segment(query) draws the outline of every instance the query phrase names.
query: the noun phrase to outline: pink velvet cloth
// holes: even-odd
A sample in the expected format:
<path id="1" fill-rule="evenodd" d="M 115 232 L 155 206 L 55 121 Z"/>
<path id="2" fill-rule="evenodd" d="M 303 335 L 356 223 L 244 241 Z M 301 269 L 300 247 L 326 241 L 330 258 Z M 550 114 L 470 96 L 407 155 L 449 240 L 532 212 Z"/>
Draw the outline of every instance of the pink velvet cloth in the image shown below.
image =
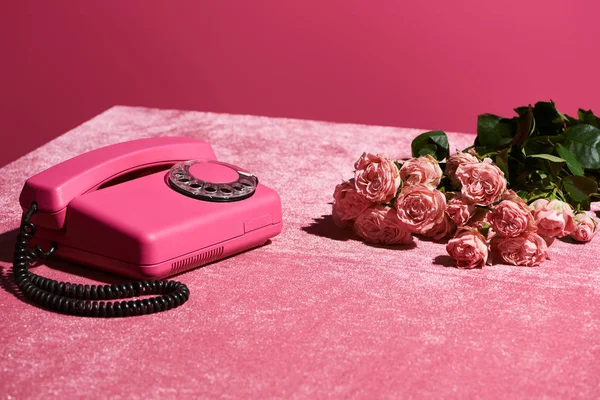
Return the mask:
<path id="1" fill-rule="evenodd" d="M 550 248 L 550 259 L 537 269 L 497 265 L 478 270 L 459 270 L 451 267 L 442 243 L 418 240 L 412 250 L 370 246 L 335 228 L 329 213 L 334 185 L 351 176 L 354 162 L 363 151 L 383 152 L 392 157 L 409 157 L 410 142 L 420 130 L 233 115 L 115 107 L 1 169 L 0 178 L 0 278 L 1 330 L 0 393 L 7 398 L 374 398 L 509 398 L 522 397 L 567 398 L 597 398 L 600 394 L 600 278 L 598 238 L 585 246 L 556 241 Z M 268 245 L 178 276 L 191 289 L 190 301 L 176 310 L 148 316 L 120 319 L 93 319 L 59 315 L 27 304 L 14 287 L 10 264 L 20 214 L 18 196 L 26 177 L 85 151 L 116 142 L 158 135 L 194 136 L 210 141 L 219 159 L 248 168 L 282 196 L 284 231 Z M 45 276 L 82 283 L 119 282 L 123 279 L 56 260 L 35 269 Z M 452 150 L 472 144 L 472 135 L 449 134 Z"/>

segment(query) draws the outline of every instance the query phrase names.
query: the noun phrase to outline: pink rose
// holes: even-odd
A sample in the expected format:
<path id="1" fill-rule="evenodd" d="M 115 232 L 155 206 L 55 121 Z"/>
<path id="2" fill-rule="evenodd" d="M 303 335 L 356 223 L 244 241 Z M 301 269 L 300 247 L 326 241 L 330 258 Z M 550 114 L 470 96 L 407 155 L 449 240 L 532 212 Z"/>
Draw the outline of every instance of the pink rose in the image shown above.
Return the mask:
<path id="1" fill-rule="evenodd" d="M 481 233 L 474 229 L 469 229 L 463 228 L 459 230 L 454 238 L 449 240 L 446 249 L 451 258 L 455 261 L 455 265 L 459 268 L 466 269 L 472 269 L 478 267 L 483 267 L 487 262 L 489 253 L 486 240 Z"/>
<path id="2" fill-rule="evenodd" d="M 570 234 L 575 228 L 574 215 L 571 206 L 567 203 L 557 200 L 538 199 L 529 205 L 532 211 L 540 235 L 551 237 L 563 237 Z"/>
<path id="3" fill-rule="evenodd" d="M 592 240 L 596 233 L 597 223 L 593 218 L 588 215 L 584 213 L 579 214 L 575 215 L 574 220 L 575 226 L 575 230 L 571 232 L 570 236 L 575 240 L 581 242 L 588 242 Z"/>
<path id="4" fill-rule="evenodd" d="M 520 266 L 536 266 L 542 263 L 547 258 L 547 245 L 544 239 L 536 233 L 527 231 L 516 237 L 502 237 L 498 235 L 491 239 L 491 244 L 492 252 L 504 262 L 510 264 Z"/>
<path id="5" fill-rule="evenodd" d="M 508 237 L 515 237 L 526 231 L 535 231 L 536 227 L 533 216 L 530 209 L 524 201 L 503 200 L 493 208 L 489 218 L 489 222 L 492 228 L 498 235 Z"/>
<path id="6" fill-rule="evenodd" d="M 398 169 L 393 161 L 380 154 L 365 153 L 355 162 L 355 184 L 357 191 L 370 201 L 375 202 L 387 202 L 393 199 L 401 182 Z"/>
<path id="7" fill-rule="evenodd" d="M 425 234 L 435 226 L 440 223 L 445 216 L 446 200 L 444 194 L 437 190 L 425 185 L 408 186 L 403 189 L 395 204 L 398 217 L 401 223 L 411 232 L 416 233 Z"/>
<path id="8" fill-rule="evenodd" d="M 336 186 L 333 196 L 334 200 L 332 207 L 332 215 L 334 222 L 338 227 L 345 228 L 351 227 L 358 215 L 372 204 L 372 202 L 368 201 L 365 197 L 358 193 L 355 187 L 354 178 L 349 181 L 346 181 Z"/>
<path id="9" fill-rule="evenodd" d="M 483 162 L 473 163 L 464 163 L 459 166 L 456 171 L 456 176 L 462 186 L 461 191 L 463 200 L 468 203 L 485 206 L 490 205 L 498 200 L 506 188 L 507 183 L 503 173 L 488 157 Z"/>
<path id="10" fill-rule="evenodd" d="M 436 224 L 433 228 L 425 233 L 424 236 L 432 238 L 435 240 L 439 240 L 443 238 L 451 236 L 455 232 L 457 227 L 455 223 L 446 215 L 440 220 Z"/>
<path id="11" fill-rule="evenodd" d="M 446 213 L 452 220 L 457 226 L 462 226 L 466 225 L 473 215 L 476 209 L 475 205 L 465 203 L 462 198 L 459 194 L 448 201 L 446 208 Z"/>
<path id="12" fill-rule="evenodd" d="M 437 188 L 441 180 L 442 172 L 437 160 L 430 155 L 426 155 L 417 158 L 413 158 L 405 162 L 400 169 L 400 177 L 405 186 L 412 186 L 422 184 Z"/>
<path id="13" fill-rule="evenodd" d="M 461 152 L 457 152 L 457 153 L 449 157 L 446 163 L 445 172 L 446 176 L 448 176 L 455 187 L 460 187 L 460 181 L 457 179 L 456 174 L 458 167 L 464 164 L 474 163 L 478 163 L 479 161 L 475 156 L 468 153 Z"/>
<path id="14" fill-rule="evenodd" d="M 394 209 L 383 205 L 375 205 L 374 207 L 364 210 L 356 219 L 354 227 L 356 233 L 367 242 L 390 245 L 399 244 L 409 244 L 414 241 L 409 231 L 404 228 L 399 222 L 397 215 Z"/>

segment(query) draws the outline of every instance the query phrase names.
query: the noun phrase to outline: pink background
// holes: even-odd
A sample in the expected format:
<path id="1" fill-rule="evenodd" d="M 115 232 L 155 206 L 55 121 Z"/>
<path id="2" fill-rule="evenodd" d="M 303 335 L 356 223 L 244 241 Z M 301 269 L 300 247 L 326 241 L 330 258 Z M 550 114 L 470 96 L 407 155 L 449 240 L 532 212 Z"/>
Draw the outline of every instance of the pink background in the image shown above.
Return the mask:
<path id="1" fill-rule="evenodd" d="M 598 38 L 600 3 L 592 0 L 501 1 L 379 1 L 267 0 L 247 2 L 243 0 L 159 2 L 131 1 L 85 2 L 71 0 L 58 2 L 24 1 L 4 3 L 0 15 L 0 141 L 0 166 L 116 104 L 276 116 L 474 132 L 478 112 L 509 113 L 514 106 L 552 97 L 564 112 L 574 112 L 578 106 L 600 110 Z"/>

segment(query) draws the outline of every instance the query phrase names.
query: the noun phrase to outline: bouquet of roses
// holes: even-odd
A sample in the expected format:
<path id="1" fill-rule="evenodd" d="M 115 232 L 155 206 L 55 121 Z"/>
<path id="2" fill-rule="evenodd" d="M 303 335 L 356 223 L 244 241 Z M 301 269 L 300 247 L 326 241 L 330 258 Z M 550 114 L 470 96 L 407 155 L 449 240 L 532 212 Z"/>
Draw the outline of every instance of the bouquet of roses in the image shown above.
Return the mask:
<path id="1" fill-rule="evenodd" d="M 366 242 L 390 245 L 412 244 L 414 234 L 438 240 L 449 239 L 445 248 L 458 268 L 482 267 L 493 260 L 523 266 L 536 266 L 543 262 L 554 239 L 569 236 L 577 242 L 588 242 L 594 237 L 597 227 L 596 219 L 588 212 L 592 198 L 600 196 L 596 179 L 600 174 L 600 121 L 591 111 L 579 110 L 578 120 L 558 112 L 552 102 L 540 102 L 533 106 L 516 108 L 517 117 L 507 119 L 489 114 L 479 115 L 477 136 L 473 146 L 450 156 L 447 135 L 441 131 L 425 132 L 412 141 L 412 158 L 394 161 L 383 154 L 364 153 L 355 163 L 354 177 L 336 186 L 333 196 L 332 217 L 338 227 L 351 229 Z"/>

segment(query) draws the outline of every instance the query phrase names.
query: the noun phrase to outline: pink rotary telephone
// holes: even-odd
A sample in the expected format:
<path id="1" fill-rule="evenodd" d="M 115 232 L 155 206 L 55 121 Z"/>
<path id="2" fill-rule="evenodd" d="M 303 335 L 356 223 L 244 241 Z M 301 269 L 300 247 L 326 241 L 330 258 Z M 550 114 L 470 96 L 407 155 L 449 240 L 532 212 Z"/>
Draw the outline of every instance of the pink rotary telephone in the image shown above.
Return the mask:
<path id="1" fill-rule="evenodd" d="M 110 317 L 146 314 L 176 307 L 187 300 L 190 291 L 180 282 L 158 280 L 263 244 L 282 231 L 281 201 L 277 193 L 260 183 L 254 175 L 238 167 L 218 161 L 208 143 L 194 139 L 175 137 L 161 137 L 120 143 L 95 150 L 66 161 L 36 175 L 26 181 L 19 200 L 24 214 L 17 242 L 13 265 L 16 282 L 26 297 L 46 308 L 59 312 L 87 316 Z M 90 286 L 65 283 L 41 277 L 29 271 L 31 262 L 52 254 L 70 261 L 140 280 L 124 284 Z M 157 293 L 157 297 L 125 301 L 114 300 Z"/>

